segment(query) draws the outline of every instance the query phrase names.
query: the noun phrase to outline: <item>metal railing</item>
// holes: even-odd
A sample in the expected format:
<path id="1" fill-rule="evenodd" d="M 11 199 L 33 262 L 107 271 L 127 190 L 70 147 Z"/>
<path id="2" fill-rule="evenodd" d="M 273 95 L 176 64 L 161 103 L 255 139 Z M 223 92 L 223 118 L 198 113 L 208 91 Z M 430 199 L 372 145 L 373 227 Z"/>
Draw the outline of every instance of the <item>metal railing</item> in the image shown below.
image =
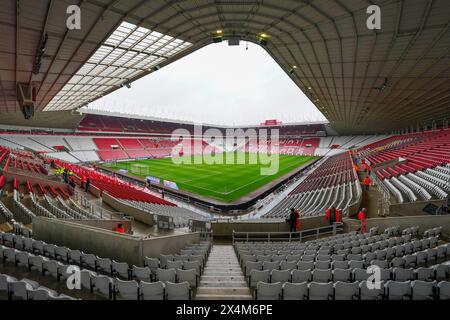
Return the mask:
<path id="1" fill-rule="evenodd" d="M 233 244 L 238 241 L 248 242 L 249 241 L 296 241 L 301 242 L 308 239 L 319 239 L 320 236 L 325 235 L 335 235 L 339 232 L 341 232 L 344 230 L 342 222 L 337 222 L 332 225 L 328 226 L 321 227 L 303 230 L 295 232 L 237 232 L 233 230 L 232 237 L 232 242 Z"/>

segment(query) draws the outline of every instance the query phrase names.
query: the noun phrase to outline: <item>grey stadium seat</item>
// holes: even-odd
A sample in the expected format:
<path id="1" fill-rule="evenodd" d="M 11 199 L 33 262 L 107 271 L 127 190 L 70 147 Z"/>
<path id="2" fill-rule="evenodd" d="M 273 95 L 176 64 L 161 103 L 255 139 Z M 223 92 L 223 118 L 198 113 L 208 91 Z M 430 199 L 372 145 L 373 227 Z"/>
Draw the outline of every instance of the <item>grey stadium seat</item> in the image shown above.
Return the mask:
<path id="1" fill-rule="evenodd" d="M 313 270 L 312 271 L 312 281 L 317 282 L 325 283 L 329 282 L 332 278 L 332 274 L 331 269 L 315 269 Z"/>
<path id="2" fill-rule="evenodd" d="M 333 280 L 334 282 L 338 281 L 345 282 L 350 282 L 352 278 L 352 273 L 350 269 L 334 269 L 332 272 L 333 276 Z"/>
<path id="3" fill-rule="evenodd" d="M 170 281 L 169 281 L 165 283 L 166 287 L 166 298 L 169 300 L 190 300 L 191 296 L 190 285 L 188 282 L 174 283 Z"/>
<path id="4" fill-rule="evenodd" d="M 151 272 L 150 268 L 146 267 L 138 267 L 134 265 L 132 267 L 132 276 L 140 281 L 145 281 L 150 282 L 152 278 Z"/>
<path id="5" fill-rule="evenodd" d="M 440 264 L 432 267 L 435 271 L 435 276 L 437 281 L 445 280 L 449 278 L 450 268 L 450 266 L 446 264 Z"/>
<path id="6" fill-rule="evenodd" d="M 270 275 L 271 271 L 269 270 L 257 270 L 253 269 L 250 273 L 249 280 L 249 284 L 251 288 L 256 288 L 256 286 L 259 281 L 266 282 L 268 283 L 270 279 Z"/>
<path id="7" fill-rule="evenodd" d="M 332 264 L 332 268 L 335 269 L 348 269 L 348 261 L 333 261 Z"/>
<path id="8" fill-rule="evenodd" d="M 282 292 L 282 286 L 281 282 L 273 283 L 266 283 L 261 281 L 257 283 L 255 295 L 256 300 L 279 300 L 281 296 Z"/>
<path id="9" fill-rule="evenodd" d="M 23 279 L 19 281 L 13 281 L 9 283 L 9 290 L 11 294 L 12 299 L 27 300 L 28 300 L 28 296 L 30 291 L 38 288 L 39 286 L 40 285 L 36 282 L 28 279 Z"/>
<path id="10" fill-rule="evenodd" d="M 316 261 L 315 264 L 315 269 L 329 269 L 330 267 L 330 262 L 329 260 L 327 261 Z"/>
<path id="11" fill-rule="evenodd" d="M 112 299 L 112 295 L 113 279 L 107 276 L 102 275 L 98 275 L 93 274 L 91 277 L 92 285 L 94 293 L 95 292 L 99 292 L 110 299 Z"/>
<path id="12" fill-rule="evenodd" d="M 162 268 L 166 268 L 167 261 L 173 261 L 174 258 L 173 255 L 168 255 L 160 254 L 159 258 L 160 262 L 160 267 Z"/>
<path id="13" fill-rule="evenodd" d="M 433 281 L 435 278 L 436 270 L 433 268 L 419 267 L 418 269 L 414 270 L 415 279 L 423 281 Z"/>
<path id="14" fill-rule="evenodd" d="M 332 282 L 324 283 L 312 282 L 308 284 L 309 291 L 308 289 L 309 300 L 328 300 L 332 299 L 333 295 L 333 284 Z"/>
<path id="15" fill-rule="evenodd" d="M 174 269 L 182 269 L 183 267 L 183 261 L 181 260 L 172 261 L 168 260 L 166 263 L 166 268 L 169 269 L 173 268 Z"/>
<path id="16" fill-rule="evenodd" d="M 357 300 L 359 297 L 359 283 L 357 282 L 350 283 L 338 281 L 333 284 L 334 290 L 334 300 Z"/>
<path id="17" fill-rule="evenodd" d="M 355 260 L 351 260 L 349 261 L 348 262 L 348 266 L 350 269 L 359 268 L 364 268 L 365 265 L 363 261 Z"/>
<path id="18" fill-rule="evenodd" d="M 82 262 L 82 266 L 90 268 L 94 270 L 96 270 L 97 266 L 97 258 L 94 254 L 90 254 L 82 253 L 82 258 L 81 256 Z"/>
<path id="19" fill-rule="evenodd" d="M 310 281 L 311 277 L 311 270 L 297 270 L 295 269 L 291 271 L 292 283 L 297 283 L 306 282 Z"/>
<path id="20" fill-rule="evenodd" d="M 394 268 L 392 273 L 393 277 L 393 280 L 397 281 L 401 281 L 401 282 L 410 280 L 414 280 L 414 269 L 410 268 L 411 269 L 395 268 Z"/>
<path id="21" fill-rule="evenodd" d="M 375 265 L 381 268 L 388 268 L 388 264 L 387 260 L 373 260 L 372 262 L 371 260 L 371 265 Z"/>
<path id="22" fill-rule="evenodd" d="M 280 262 L 278 261 L 271 261 L 273 262 L 264 261 L 263 264 L 262 269 L 265 270 L 279 270 L 279 266 Z"/>
<path id="23" fill-rule="evenodd" d="M 397 281 L 391 281 L 391 280 L 386 282 L 385 287 L 386 296 L 388 300 L 410 300 L 411 298 L 411 281 L 403 281 L 405 282 Z"/>
<path id="24" fill-rule="evenodd" d="M 112 275 L 112 263 L 111 259 L 107 258 L 103 258 L 97 257 L 97 266 L 98 270 L 106 273 L 110 275 Z"/>
<path id="25" fill-rule="evenodd" d="M 22 266 L 28 268 L 29 268 L 29 259 L 32 255 L 29 252 L 21 251 L 16 254 L 16 263 L 18 266 Z"/>
<path id="26" fill-rule="evenodd" d="M 68 262 L 68 257 L 69 249 L 65 247 L 63 247 L 57 246 L 55 249 L 55 258 L 64 262 Z"/>
<path id="27" fill-rule="evenodd" d="M 418 280 L 416 280 L 411 282 L 412 290 L 412 300 L 434 300 L 435 296 L 435 293 L 436 281 L 429 282 Z"/>
<path id="28" fill-rule="evenodd" d="M 191 269 L 187 270 L 178 269 L 176 270 L 178 281 L 181 282 L 188 282 L 190 286 L 190 288 L 196 288 L 197 286 L 197 276 L 196 271 L 195 269 Z"/>
<path id="29" fill-rule="evenodd" d="M 299 283 L 295 283 L 285 282 L 283 285 L 283 300 L 306 300 L 308 296 L 308 287 L 306 282 Z"/>
<path id="30" fill-rule="evenodd" d="M 74 264 L 81 265 L 82 254 L 81 251 L 77 250 L 69 250 L 68 255 L 68 262 Z"/>
<path id="31" fill-rule="evenodd" d="M 260 262 L 247 261 L 245 265 L 245 276 L 249 276 L 251 271 L 254 270 L 262 270 L 262 266 L 263 264 L 264 263 Z"/>
<path id="32" fill-rule="evenodd" d="M 373 287 L 369 288 L 368 285 L 367 281 L 364 280 L 359 283 L 360 295 L 360 300 L 380 300 L 384 298 L 384 281 L 380 281 L 378 288 L 377 287 Z"/>
<path id="33" fill-rule="evenodd" d="M 167 282 L 171 282 L 175 283 L 176 281 L 176 273 L 175 269 L 164 269 L 158 268 L 157 270 L 156 277 L 158 281 Z"/>
<path id="34" fill-rule="evenodd" d="M 29 257 L 29 265 L 31 270 L 37 270 L 37 271 L 42 273 L 43 269 L 43 262 L 48 260 L 49 259 L 42 257 L 44 256 L 35 256 L 33 255 Z"/>
<path id="35" fill-rule="evenodd" d="M 297 264 L 297 269 L 300 270 L 310 270 L 314 269 L 314 261 L 299 261 Z"/>
<path id="36" fill-rule="evenodd" d="M 291 270 L 272 270 L 271 275 L 271 283 L 281 282 L 282 283 L 289 282 L 291 277 Z"/>
<path id="37" fill-rule="evenodd" d="M 450 300 L 450 282 L 446 281 L 440 281 L 437 286 L 438 292 L 438 296 L 439 300 Z"/>
<path id="38" fill-rule="evenodd" d="M 134 280 L 128 281 L 124 281 L 116 278 L 115 281 L 115 297 L 117 297 L 124 300 L 138 300 L 139 298 L 139 288 L 138 283 Z"/>
<path id="39" fill-rule="evenodd" d="M 129 267 L 127 263 L 123 262 L 117 262 L 114 260 L 112 260 L 112 269 L 113 275 L 118 276 L 119 276 L 124 279 L 128 280 L 129 278 Z"/>
<path id="40" fill-rule="evenodd" d="M 280 270 L 289 270 L 296 269 L 297 261 L 293 260 L 289 261 L 281 261 L 280 264 Z"/>
<path id="41" fill-rule="evenodd" d="M 164 293 L 165 287 L 164 283 L 160 281 L 156 282 L 149 282 L 141 281 L 139 284 L 141 299 L 144 300 L 163 300 L 164 298 Z"/>
<path id="42" fill-rule="evenodd" d="M 36 289 L 30 290 L 28 293 L 28 299 L 33 300 L 50 300 L 51 295 L 52 296 L 56 296 L 59 294 L 53 290 L 41 286 Z"/>
<path id="43" fill-rule="evenodd" d="M 93 287 L 93 276 L 98 274 L 95 273 L 95 272 L 85 269 L 84 269 L 80 271 L 80 274 L 81 286 L 84 288 L 92 291 Z"/>

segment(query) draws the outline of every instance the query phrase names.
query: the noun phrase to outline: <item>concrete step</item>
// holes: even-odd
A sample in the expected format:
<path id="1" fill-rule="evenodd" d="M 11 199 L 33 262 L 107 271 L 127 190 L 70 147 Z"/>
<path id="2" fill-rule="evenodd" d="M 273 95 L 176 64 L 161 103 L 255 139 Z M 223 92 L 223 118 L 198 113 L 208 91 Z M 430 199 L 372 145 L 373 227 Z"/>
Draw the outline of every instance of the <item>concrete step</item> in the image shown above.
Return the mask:
<path id="1" fill-rule="evenodd" d="M 243 276 L 242 272 L 238 271 L 232 272 L 231 271 L 227 272 L 218 272 L 210 270 L 206 270 L 203 272 L 203 276 L 239 276 Z"/>
<path id="2" fill-rule="evenodd" d="M 209 257 L 206 263 L 205 268 L 198 287 L 197 290 L 195 299 L 220 300 L 229 300 L 233 299 L 240 300 L 247 300 L 252 299 L 251 293 L 246 282 L 240 266 L 232 246 L 230 245 L 215 245 L 212 249 Z"/>
<path id="3" fill-rule="evenodd" d="M 217 275 L 213 274 L 215 275 L 203 275 L 201 278 L 201 280 L 210 281 L 215 281 L 213 280 L 222 281 L 245 281 L 245 277 L 241 275 Z"/>
<path id="4" fill-rule="evenodd" d="M 198 294 L 219 295 L 250 295 L 250 291 L 248 287 L 231 287 L 233 286 L 227 287 L 220 286 L 212 287 L 203 287 L 199 286 L 197 290 L 197 296 Z"/>
<path id="5" fill-rule="evenodd" d="M 243 287 L 247 288 L 247 283 L 244 281 L 228 281 L 230 280 L 224 281 L 215 281 L 204 280 L 200 281 L 200 286 L 205 287 L 220 287 L 224 288 L 233 287 Z"/>

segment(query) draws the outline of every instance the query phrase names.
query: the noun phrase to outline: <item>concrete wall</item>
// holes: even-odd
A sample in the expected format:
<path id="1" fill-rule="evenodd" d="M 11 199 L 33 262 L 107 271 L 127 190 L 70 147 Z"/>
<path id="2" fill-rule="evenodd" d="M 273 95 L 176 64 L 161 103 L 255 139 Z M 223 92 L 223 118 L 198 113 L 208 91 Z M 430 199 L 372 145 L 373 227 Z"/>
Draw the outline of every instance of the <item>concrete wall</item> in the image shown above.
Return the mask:
<path id="1" fill-rule="evenodd" d="M 136 220 L 146 224 L 150 226 L 153 226 L 155 222 L 154 219 L 153 214 L 144 211 L 132 206 L 127 205 L 123 203 L 112 197 L 106 193 L 103 193 L 102 196 L 103 201 L 116 210 L 134 218 Z"/>
<path id="2" fill-rule="evenodd" d="M 74 222 L 84 225 L 98 228 L 110 231 L 114 231 L 117 228 L 118 224 L 122 224 L 125 229 L 126 233 L 132 233 L 132 226 L 131 221 L 127 220 L 121 220 L 115 219 L 117 220 L 77 220 Z"/>
<path id="3" fill-rule="evenodd" d="M 73 249 L 77 249 L 89 253 L 93 253 L 101 257 L 108 257 L 117 261 L 143 266 L 143 262 L 144 256 L 149 256 L 156 257 L 160 254 L 176 253 L 185 246 L 191 243 L 198 243 L 200 240 L 200 233 L 191 233 L 160 237 L 150 238 L 144 238 L 123 234 L 78 223 L 41 217 L 36 217 L 33 221 L 33 238 Z"/>
<path id="4" fill-rule="evenodd" d="M 142 240 L 142 251 L 143 257 L 159 257 L 159 254 L 173 254 L 177 253 L 187 245 L 200 242 L 200 233 L 196 232 L 194 233 L 181 234 L 175 235 L 165 236 L 147 239 Z"/>
<path id="5" fill-rule="evenodd" d="M 263 220 L 265 219 L 261 219 L 257 221 L 239 221 L 219 222 L 214 222 L 211 224 L 213 232 L 214 237 L 231 237 L 233 230 L 237 232 L 289 232 L 289 224 L 286 222 L 268 222 Z M 315 217 L 300 218 L 300 230 L 304 230 L 309 229 L 330 225 L 324 216 L 319 216 Z"/>
<path id="6" fill-rule="evenodd" d="M 393 215 L 400 216 L 421 216 L 427 214 L 422 210 L 427 204 L 431 203 L 439 207 L 446 204 L 446 200 L 434 200 L 430 201 L 418 201 L 410 203 L 396 204 L 390 206 L 389 213 L 392 217 Z"/>

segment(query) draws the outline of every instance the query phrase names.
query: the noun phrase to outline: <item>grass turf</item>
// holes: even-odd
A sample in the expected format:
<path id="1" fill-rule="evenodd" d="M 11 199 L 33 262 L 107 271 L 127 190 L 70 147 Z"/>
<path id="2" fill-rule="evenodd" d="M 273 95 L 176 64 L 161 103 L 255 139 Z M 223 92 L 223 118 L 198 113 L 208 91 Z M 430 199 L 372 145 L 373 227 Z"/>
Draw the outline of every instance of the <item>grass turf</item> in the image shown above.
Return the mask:
<path id="1" fill-rule="evenodd" d="M 140 160 L 111 163 L 104 166 L 114 170 L 125 169 L 129 171 L 129 174 L 141 177 L 152 176 L 171 181 L 176 182 L 179 189 L 225 202 L 232 202 L 261 187 L 287 173 L 315 159 L 313 156 L 299 156 L 279 155 L 279 168 L 278 172 L 272 175 L 261 175 L 261 168 L 268 168 L 269 165 L 260 163 L 252 164 L 248 161 L 250 154 L 244 153 L 246 160 L 244 164 L 205 164 L 207 163 L 195 164 L 194 160 L 201 160 L 201 156 L 187 156 L 182 160 L 192 161 L 191 163 L 179 164 L 174 164 L 171 158 L 167 158 Z M 131 173 L 132 164 L 137 164 L 141 166 L 148 166 L 140 173 Z M 232 154 L 226 154 L 226 156 L 232 156 Z"/>

